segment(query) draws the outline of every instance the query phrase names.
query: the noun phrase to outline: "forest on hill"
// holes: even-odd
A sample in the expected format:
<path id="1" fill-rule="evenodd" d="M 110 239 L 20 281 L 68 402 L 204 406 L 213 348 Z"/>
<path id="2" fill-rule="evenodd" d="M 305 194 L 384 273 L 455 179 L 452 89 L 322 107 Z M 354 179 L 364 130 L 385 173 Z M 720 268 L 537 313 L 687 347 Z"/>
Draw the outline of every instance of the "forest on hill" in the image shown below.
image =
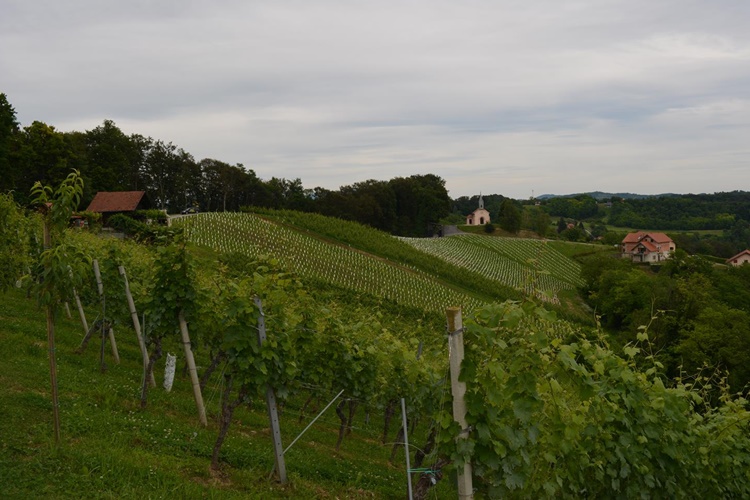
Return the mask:
<path id="1" fill-rule="evenodd" d="M 197 159 L 178 145 L 135 133 L 127 136 L 111 119 L 88 131 L 63 132 L 39 120 L 22 128 L 16 118 L 16 112 L 5 94 L 0 93 L 0 192 L 12 191 L 17 202 L 26 205 L 29 201 L 29 191 L 35 180 L 57 185 L 73 169 L 79 170 L 84 181 L 82 208 L 100 191 L 144 190 L 153 207 L 176 213 L 187 207 L 195 207 L 201 211 L 239 211 L 243 206 L 312 212 L 358 222 L 396 235 L 407 236 L 426 236 L 434 233 L 439 223 L 462 224 L 465 216 L 477 208 L 478 196 L 461 196 L 451 200 L 445 186 L 445 180 L 433 174 L 415 175 L 384 180 L 369 179 L 333 190 L 320 187 L 306 188 L 301 179 L 260 179 L 252 168 L 211 158 Z M 482 197 L 494 223 L 513 235 L 526 228 L 542 237 L 556 236 L 551 223 L 557 217 L 577 222 L 588 221 L 597 227 L 594 237 L 602 235 L 604 225 L 655 230 L 714 230 L 727 232 L 723 241 L 709 238 L 706 242 L 687 241 L 679 243 L 685 248 L 726 257 L 750 245 L 750 192 L 736 191 L 731 193 L 596 198 L 589 194 L 531 200 L 514 200 L 499 194 L 487 194 Z M 574 232 L 560 237 L 585 240 L 587 232 Z"/>
<path id="2" fill-rule="evenodd" d="M 240 164 L 231 164 L 212 158 L 197 160 L 187 151 L 173 143 L 137 134 L 126 135 L 111 119 L 88 131 L 62 132 L 39 120 L 20 128 L 14 109 L 4 94 L 0 93 L 0 192 L 12 191 L 17 201 L 25 206 L 29 201 L 29 191 L 35 181 L 53 185 L 59 184 L 73 168 L 79 171 L 85 183 L 81 206 L 85 208 L 97 191 L 145 191 L 153 207 L 176 213 L 187 207 L 196 207 L 201 211 L 237 211 L 246 206 L 314 212 L 360 222 L 391 233 L 406 236 L 425 236 L 432 225 L 450 213 L 450 200 L 443 178 L 430 174 L 395 178 L 386 181 L 369 180 L 331 190 L 319 187 L 305 189 L 301 179 L 272 178 L 268 180 L 260 179 L 252 169 Z"/>

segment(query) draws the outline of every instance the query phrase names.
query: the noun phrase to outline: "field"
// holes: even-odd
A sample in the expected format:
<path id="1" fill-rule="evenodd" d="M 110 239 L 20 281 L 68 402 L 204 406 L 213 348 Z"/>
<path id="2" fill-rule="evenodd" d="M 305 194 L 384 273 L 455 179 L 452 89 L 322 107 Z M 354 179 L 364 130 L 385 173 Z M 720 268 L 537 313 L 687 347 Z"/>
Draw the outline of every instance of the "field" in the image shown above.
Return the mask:
<path id="1" fill-rule="evenodd" d="M 574 261 L 566 257 L 542 240 L 486 237 L 475 235 L 457 235 L 446 238 L 418 239 L 414 238 L 406 238 L 402 240 L 418 249 L 439 257 L 453 264 L 481 274 L 502 284 L 524 290 L 528 295 L 537 291 L 556 297 L 559 291 L 572 289 L 581 284 L 580 275 L 580 266 Z"/>
<path id="2" fill-rule="evenodd" d="M 73 270 L 91 322 L 105 313 L 91 278 L 91 258 L 100 263 L 108 319 L 113 319 L 122 363 L 115 362 L 96 336 L 86 351 L 77 354 L 82 335 L 79 322 L 59 311 L 56 322 L 57 344 L 48 349 L 43 313 L 22 289 L 5 290 L 0 307 L 0 425 L 0 497 L 183 498 L 404 498 L 407 462 L 400 447 L 398 401 L 406 401 L 411 456 L 428 449 L 423 479 L 445 475 L 429 493 L 429 498 L 456 498 L 451 461 L 471 453 L 477 487 L 484 496 L 581 496 L 608 497 L 660 492 L 663 484 L 672 485 L 672 497 L 705 490 L 705 497 L 745 497 L 748 491 L 744 399 L 715 410 L 693 406 L 702 397 L 691 389 L 666 387 L 655 369 L 641 373 L 639 351 L 650 344 L 647 332 L 639 333 L 639 344 L 623 347 L 624 358 L 591 340 L 588 328 L 561 320 L 548 304 L 497 300 L 503 297 L 575 295 L 581 269 L 571 257 L 598 252 L 596 246 L 472 235 L 430 239 L 401 239 L 333 219 L 287 212 L 255 214 L 202 214 L 180 221 L 191 244 L 174 231 L 164 230 L 159 245 L 143 245 L 68 231 L 62 265 L 52 268 L 67 271 L 25 284 L 61 284 L 50 306 L 69 299 Z M 200 425 L 185 362 L 179 359 L 174 389 L 152 388 L 143 406 L 141 356 L 127 309 L 117 265 L 126 266 L 153 359 L 172 351 L 198 360 L 189 374 L 207 377 L 202 394 L 208 421 Z M 496 302 L 466 313 L 463 374 L 471 426 L 468 441 L 456 440 L 461 427 L 453 421 L 448 370 L 449 349 L 443 307 L 459 303 L 470 309 L 486 302 Z M 274 456 L 264 393 L 270 388 L 277 394 L 282 443 L 290 447 L 285 455 L 289 484 L 282 485 L 271 479 Z M 62 440 L 53 442 L 48 352 L 56 356 Z M 154 371 L 160 380 L 165 360 L 162 356 Z M 693 453 L 698 439 L 705 460 Z M 178 335 L 190 327 L 191 341 Z M 255 333 L 268 333 L 262 345 Z"/>
<path id="3" fill-rule="evenodd" d="M 542 240 L 485 237 L 476 235 L 465 235 L 431 239 L 401 239 L 355 224 L 316 215 L 291 212 L 265 212 L 261 215 L 232 213 L 201 214 L 181 221 L 191 242 L 223 252 L 238 252 L 253 256 L 273 255 L 302 276 L 323 281 L 339 287 L 387 299 L 404 306 L 438 312 L 449 306 L 461 305 L 468 311 L 483 303 L 532 294 L 549 297 L 556 303 L 559 291 L 573 289 L 580 284 L 580 265 Z"/>
<path id="4" fill-rule="evenodd" d="M 196 416 L 188 379 L 181 375 L 181 363 L 172 392 L 152 389 L 147 409 L 139 408 L 140 365 L 138 348 L 133 330 L 121 325 L 116 332 L 122 364 L 114 364 L 107 347 L 105 374 L 99 371 L 99 353 L 96 339 L 82 355 L 73 353 L 82 338 L 80 323 L 63 315 L 57 320 L 57 352 L 62 443 L 55 447 L 53 439 L 44 313 L 18 289 L 0 295 L 0 349 L 7 354 L 0 359 L 0 499 L 53 498 L 401 498 L 405 491 L 405 460 L 401 449 L 390 464 L 391 443 L 381 444 L 383 415 L 374 411 L 368 423 L 363 413 L 339 452 L 334 451 L 339 422 L 331 407 L 285 456 L 290 484 L 284 487 L 268 478 L 274 463 L 267 415 L 262 400 L 254 400 L 251 407 L 238 408 L 230 434 L 222 449 L 223 467 L 219 475 L 209 470 L 212 447 L 216 438 L 221 386 L 217 378 L 204 391 L 210 427 L 201 427 Z M 313 408 L 303 409 L 304 400 L 291 398 L 281 413 L 281 430 L 286 447 L 317 414 Z M 435 491 L 438 498 L 455 497 L 447 480 Z M 332 395 L 320 393 L 315 406 L 321 411 Z M 425 440 L 421 430 L 410 438 L 416 443 Z M 391 427 L 390 442 L 398 427 L 398 414 Z M 161 386 L 162 362 L 156 376 Z M 96 311 L 89 309 L 89 317 L 96 317 Z"/>

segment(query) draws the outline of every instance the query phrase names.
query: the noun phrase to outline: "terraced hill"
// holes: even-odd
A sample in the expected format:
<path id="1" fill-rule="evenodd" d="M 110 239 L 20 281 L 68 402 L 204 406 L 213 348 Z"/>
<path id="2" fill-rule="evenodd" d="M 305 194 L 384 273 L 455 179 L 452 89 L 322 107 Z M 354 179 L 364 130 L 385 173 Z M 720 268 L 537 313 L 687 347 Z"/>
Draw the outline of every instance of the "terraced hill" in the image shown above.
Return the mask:
<path id="1" fill-rule="evenodd" d="M 582 284 L 579 264 L 556 250 L 545 241 L 528 239 L 487 237 L 469 234 L 465 234 L 442 238 L 403 238 L 402 240 L 422 251 L 438 257 L 457 266 L 476 272 L 505 285 L 522 289 L 527 293 L 538 291 L 546 292 L 555 297 L 560 290 L 573 289 Z"/>
<path id="2" fill-rule="evenodd" d="M 234 213 L 206 213 L 183 221 L 190 241 L 224 252 L 238 252 L 253 256 L 272 255 L 302 276 L 321 280 L 339 287 L 365 293 L 391 300 L 402 305 L 438 311 L 449 305 L 461 305 L 468 309 L 473 309 L 483 301 L 469 292 L 457 289 L 416 268 L 404 265 L 346 246 L 325 241 L 320 238 L 250 214 Z"/>
<path id="3" fill-rule="evenodd" d="M 190 241 L 223 252 L 238 252 L 253 256 L 271 255 L 302 276 L 354 291 L 394 301 L 401 305 L 426 310 L 443 311 L 445 307 L 460 305 L 469 311 L 484 302 L 520 298 L 522 294 L 535 293 L 556 299 L 557 293 L 564 289 L 573 289 L 580 281 L 578 264 L 543 242 L 535 240 L 495 238 L 475 235 L 464 235 L 432 239 L 398 238 L 359 224 L 313 214 L 284 211 L 265 211 L 261 214 L 237 213 L 205 213 L 181 220 Z"/>

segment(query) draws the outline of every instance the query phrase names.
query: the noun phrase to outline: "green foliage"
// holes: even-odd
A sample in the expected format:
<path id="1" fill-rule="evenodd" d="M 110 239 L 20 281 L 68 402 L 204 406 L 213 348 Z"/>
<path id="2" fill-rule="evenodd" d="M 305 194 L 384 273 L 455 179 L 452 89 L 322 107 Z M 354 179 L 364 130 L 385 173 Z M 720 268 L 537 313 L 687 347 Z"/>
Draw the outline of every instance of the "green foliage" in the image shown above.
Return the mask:
<path id="1" fill-rule="evenodd" d="M 32 244 L 30 238 L 31 221 L 27 219 L 10 194 L 0 194 L 0 291 L 14 285 L 19 278 L 26 273 L 32 262 L 31 251 Z"/>
<path id="2" fill-rule="evenodd" d="M 697 372 L 706 365 L 717 367 L 728 372 L 727 383 L 735 390 L 745 390 L 750 379 L 750 314 L 744 311 L 731 308 L 721 303 L 709 308 L 704 308 L 698 313 L 688 329 L 683 332 L 683 336 L 676 350 L 683 364 L 683 369 L 689 373 Z"/>
<path id="3" fill-rule="evenodd" d="M 521 210 L 513 200 L 506 198 L 502 203 L 500 210 L 500 217 L 499 224 L 502 229 L 516 235 L 520 231 L 522 219 L 522 214 Z"/>
<path id="4" fill-rule="evenodd" d="M 79 203 L 83 188 L 83 181 L 77 171 L 72 171 L 56 189 L 36 182 L 32 188 L 32 204 L 38 206 L 44 217 L 44 224 L 50 240 L 39 257 L 34 275 L 34 288 L 40 304 L 55 308 L 59 302 L 68 300 L 71 290 L 81 284 L 86 269 L 90 263 L 89 257 L 70 241 L 67 229 L 71 215 Z"/>
<path id="5" fill-rule="evenodd" d="M 716 268 L 707 260 L 678 250 L 661 268 L 658 274 L 635 266 L 624 260 L 605 257 L 593 257 L 583 260 L 582 273 L 586 283 L 582 290 L 590 304 L 595 308 L 603 326 L 611 330 L 617 342 L 624 343 L 634 339 L 640 325 L 651 321 L 652 340 L 660 354 L 660 359 L 665 366 L 665 373 L 672 377 L 678 375 L 681 365 L 692 372 L 706 365 L 729 371 L 727 381 L 733 391 L 742 391 L 750 381 L 750 373 L 745 368 L 750 361 L 748 346 L 748 334 L 745 319 L 750 310 L 747 300 L 750 296 L 750 273 L 732 268 Z"/>
<path id="6" fill-rule="evenodd" d="M 4 93 L 0 93 L 0 192 L 10 191 L 15 188 L 15 179 L 18 174 L 17 169 L 13 168 L 11 160 L 14 140 L 18 133 L 19 126 L 14 108 L 8 102 L 7 97 Z"/>
<path id="7" fill-rule="evenodd" d="M 541 206 L 533 206 L 523 211 L 524 220 L 523 227 L 530 229 L 538 234 L 541 238 L 545 238 L 550 231 L 551 219 L 548 213 L 543 210 Z"/>
<path id="8" fill-rule="evenodd" d="M 560 236 L 567 241 L 576 242 L 588 241 L 589 239 L 586 234 L 582 229 L 578 227 L 574 227 L 565 230 L 560 233 Z"/>
<path id="9" fill-rule="evenodd" d="M 490 223 L 486 223 L 484 227 L 484 231 L 489 234 L 490 234 L 494 233 L 495 229 L 494 225 Z"/>
<path id="10" fill-rule="evenodd" d="M 570 327 L 562 328 L 546 311 L 531 304 L 505 303 L 483 307 L 465 327 L 466 355 L 460 378 L 467 383 L 467 420 L 472 429 L 469 441 L 456 447 L 448 432 L 444 445 L 452 445 L 455 461 L 472 460 L 476 487 L 490 497 L 630 497 L 642 496 L 689 497 L 744 497 L 750 493 L 750 437 L 745 399 L 731 399 L 725 392 L 719 408 L 705 407 L 702 393 L 684 382 L 670 389 L 658 375 L 658 362 L 649 356 L 645 373 L 638 366 L 641 343 L 626 347 L 624 358 L 616 355 L 601 342 L 588 340 Z M 648 335 L 644 329 L 639 336 L 647 348 Z"/>
<path id="11" fill-rule="evenodd" d="M 153 209 L 147 210 L 139 210 L 134 212 L 134 217 L 138 220 L 149 220 L 157 222 L 166 224 L 167 218 L 167 214 L 163 210 Z"/>
<path id="12" fill-rule="evenodd" d="M 178 240 L 172 244 L 156 247 L 155 251 L 156 255 L 154 263 L 153 285 L 146 306 L 151 327 L 151 336 L 162 338 L 178 333 L 178 315 L 182 311 L 188 321 L 197 309 L 197 292 L 195 288 L 195 274 L 194 265 L 188 253 L 184 241 Z"/>
<path id="13" fill-rule="evenodd" d="M 647 227 L 656 230 L 670 230 L 675 229 L 692 230 L 715 229 L 730 229 L 738 219 L 748 221 L 750 214 L 748 207 L 750 200 L 750 193 L 741 191 L 710 194 L 653 197 L 623 200 L 612 205 L 609 216 L 609 223 L 621 227 Z"/>
<path id="14" fill-rule="evenodd" d="M 221 475 L 231 480 L 217 481 L 206 466 L 216 437 L 216 425 L 210 416 L 208 430 L 196 425 L 195 408 L 189 384 L 178 376 L 170 393 L 157 388 L 150 391 L 148 408 L 136 410 L 142 366 L 133 332 L 122 327 L 116 331 L 122 363 L 102 375 L 92 359 L 99 354 L 89 352 L 82 355 L 73 353 L 80 341 L 80 322 L 61 315 L 58 322 L 58 367 L 61 379 L 61 414 L 63 441 L 56 449 L 49 445 L 50 404 L 43 393 L 49 378 L 42 364 L 47 348 L 39 342 L 39 312 L 34 302 L 24 298 L 22 291 L 12 289 L 0 295 L 0 350 L 6 354 L 0 360 L 0 471 L 3 498 L 99 498 L 105 496 L 121 498 L 158 497 L 243 499 L 250 498 L 278 498 L 355 497 L 396 498 L 404 492 L 403 455 L 399 454 L 394 465 L 387 463 L 391 448 L 374 445 L 382 430 L 382 414 L 372 411 L 370 425 L 360 412 L 343 454 L 332 453 L 339 423 L 330 409 L 285 456 L 290 483 L 287 487 L 265 479 L 273 465 L 270 440 L 266 437 L 268 418 L 262 400 L 252 398 L 252 409 L 244 406 L 237 408 L 235 429 L 225 442 Z M 298 422 L 299 410 L 309 393 L 288 399 L 279 417 L 285 446 L 306 427 L 316 413 L 308 409 L 305 422 Z M 218 384 L 213 381 L 205 393 L 208 415 L 216 415 L 219 410 Z M 445 480 L 437 487 L 439 499 L 451 497 L 451 482 Z M 423 438 L 423 424 L 409 438 L 417 445 Z M 204 351 L 196 352 L 198 366 L 208 366 Z"/>
<path id="15" fill-rule="evenodd" d="M 544 206 L 545 210 L 552 216 L 558 216 L 578 220 L 591 218 L 596 216 L 598 212 L 598 205 L 595 199 L 588 195 L 579 195 L 570 197 L 556 197 L 548 200 Z"/>
<path id="16" fill-rule="evenodd" d="M 175 228 L 158 225 L 147 224 L 137 220 L 124 214 L 116 214 L 109 218 L 108 223 L 111 227 L 124 233 L 142 243 L 160 243 L 167 244 L 180 237 L 181 229 L 176 227 Z"/>
<path id="17" fill-rule="evenodd" d="M 564 289 L 571 289 L 580 284 L 580 266 L 574 261 L 566 257 L 544 241 L 527 239 L 507 238 L 492 238 L 476 235 L 456 235 L 445 238 L 421 239 L 403 239 L 408 243 L 421 250 L 455 265 L 480 274 L 493 281 L 495 286 L 507 286 L 521 289 L 526 293 L 548 292 L 551 296 Z"/>
<path id="18" fill-rule="evenodd" d="M 503 300 L 516 297 L 512 290 L 501 287 L 477 273 L 473 273 L 452 264 L 427 252 L 419 251 L 411 242 L 420 240 L 405 240 L 393 237 L 370 227 L 354 222 L 344 221 L 316 214 L 291 211 L 273 211 L 268 210 L 257 212 L 280 223 L 293 226 L 304 231 L 311 231 L 323 237 L 333 239 L 336 243 L 344 244 L 406 266 L 414 268 L 439 277 L 460 287 L 483 295 L 492 300 Z"/>
<path id="19" fill-rule="evenodd" d="M 57 189 L 53 190 L 52 186 L 46 186 L 38 181 L 32 186 L 31 191 L 32 200 L 31 204 L 39 207 L 50 223 L 51 229 L 61 231 L 66 228 L 73 212 L 77 207 L 80 201 L 83 189 L 83 181 L 78 171 L 72 171 L 60 184 Z"/>
<path id="20" fill-rule="evenodd" d="M 101 224 L 102 214 L 98 212 L 84 211 L 79 211 L 74 214 L 83 218 L 87 223 L 90 228 L 92 228 Z"/>
<path id="21" fill-rule="evenodd" d="M 320 280 L 332 285 L 366 294 L 420 310 L 442 311 L 447 304 L 461 303 L 470 308 L 479 303 L 476 292 L 446 286 L 429 274 L 409 267 L 401 263 L 373 256 L 341 244 L 333 244 L 317 236 L 272 222 L 250 214 L 216 213 L 202 213 L 178 222 L 175 227 L 184 227 L 188 238 L 191 242 L 225 252 L 240 252 L 252 257 L 269 254 L 276 256 L 286 269 L 293 271 L 303 278 Z M 408 246 L 382 233 L 377 233 L 385 248 L 408 252 Z M 330 224 L 336 219 L 325 218 Z M 441 269 L 451 269 L 443 263 Z M 453 268 L 452 273 L 457 274 L 459 270 Z M 413 251 L 411 255 L 421 255 Z"/>

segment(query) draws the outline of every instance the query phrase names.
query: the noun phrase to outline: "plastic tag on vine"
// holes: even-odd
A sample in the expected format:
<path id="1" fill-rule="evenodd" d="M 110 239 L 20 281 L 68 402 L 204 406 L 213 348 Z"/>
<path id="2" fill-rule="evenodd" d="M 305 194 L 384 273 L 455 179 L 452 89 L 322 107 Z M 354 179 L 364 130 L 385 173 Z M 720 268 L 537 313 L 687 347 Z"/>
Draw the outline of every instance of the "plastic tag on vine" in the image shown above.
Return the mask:
<path id="1" fill-rule="evenodd" d="M 167 353 L 163 388 L 168 392 L 170 392 L 173 384 L 175 374 L 176 362 L 176 356 L 170 353 Z"/>

